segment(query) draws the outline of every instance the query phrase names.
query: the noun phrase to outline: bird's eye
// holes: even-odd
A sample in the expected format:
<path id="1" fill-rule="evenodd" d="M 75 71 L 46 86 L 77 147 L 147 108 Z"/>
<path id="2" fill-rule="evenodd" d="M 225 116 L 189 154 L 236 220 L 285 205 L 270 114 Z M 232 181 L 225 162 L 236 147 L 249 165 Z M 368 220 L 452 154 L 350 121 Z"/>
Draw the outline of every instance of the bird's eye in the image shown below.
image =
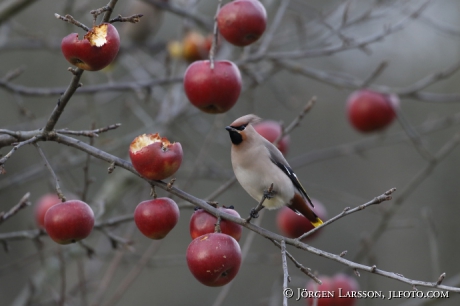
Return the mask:
<path id="1" fill-rule="evenodd" d="M 242 131 L 246 128 L 247 124 L 242 125 L 237 127 L 233 127 L 236 129 L 240 131 Z"/>

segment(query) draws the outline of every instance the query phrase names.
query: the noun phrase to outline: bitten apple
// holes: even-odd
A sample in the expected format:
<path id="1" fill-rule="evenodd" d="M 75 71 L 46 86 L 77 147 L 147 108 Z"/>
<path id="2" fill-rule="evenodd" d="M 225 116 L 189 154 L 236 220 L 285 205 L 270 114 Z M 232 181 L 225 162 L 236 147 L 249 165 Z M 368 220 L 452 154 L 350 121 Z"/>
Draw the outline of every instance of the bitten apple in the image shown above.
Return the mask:
<path id="1" fill-rule="evenodd" d="M 103 23 L 95 26 L 85 34 L 83 39 L 79 40 L 77 33 L 73 33 L 63 38 L 61 45 L 61 49 L 64 56 L 70 63 L 84 70 L 93 71 L 101 70 L 110 64 L 115 58 L 119 50 L 120 42 L 120 38 L 117 29 L 111 24 L 107 23 Z"/>
<path id="2" fill-rule="evenodd" d="M 180 216 L 180 212 L 176 202 L 169 198 L 156 198 L 156 199 L 144 201 L 138 204 L 134 213 L 134 220 L 137 227 L 146 237 L 153 239 L 162 239 L 174 228 L 178 221 Z"/>
<path id="3" fill-rule="evenodd" d="M 359 289 L 359 285 L 354 278 L 340 273 L 332 277 L 322 276 L 318 276 L 322 283 L 321 285 L 316 284 L 313 280 L 307 281 L 306 289 L 311 292 L 333 292 L 335 296 L 329 296 L 325 295 L 317 298 L 315 302 L 313 297 L 307 297 L 307 303 L 309 306 L 313 305 L 322 306 L 352 306 L 357 302 L 356 293 Z"/>
<path id="4" fill-rule="evenodd" d="M 162 180 L 174 174 L 180 167 L 183 157 L 183 151 L 180 143 L 176 142 L 172 143 L 165 137 L 161 137 L 157 132 L 156 134 L 144 134 L 137 137 L 132 141 L 129 149 L 129 153 L 133 166 L 142 177 L 152 180 Z"/>
<path id="5" fill-rule="evenodd" d="M 266 120 L 254 125 L 254 129 L 261 135 L 266 139 L 272 143 L 282 134 L 282 128 L 280 124 L 276 121 Z M 278 142 L 277 147 L 285 156 L 289 150 L 290 139 L 289 135 L 286 135 Z"/>
<path id="6" fill-rule="evenodd" d="M 199 208 L 192 215 L 190 221 L 189 228 L 192 239 L 194 239 L 205 234 L 213 233 L 215 230 L 215 225 L 217 221 L 217 218 L 204 210 Z M 242 232 L 242 226 L 233 222 L 221 218 L 220 227 L 222 233 L 232 236 L 236 241 L 240 240 Z M 235 210 L 231 208 L 219 207 L 218 210 L 235 216 L 240 217 L 239 213 Z"/>
<path id="7" fill-rule="evenodd" d="M 215 287 L 222 286 L 228 283 L 235 277 L 239 270 L 241 263 L 241 251 L 238 242 L 231 236 L 221 233 L 210 233 L 198 237 L 191 242 L 187 249 L 186 258 L 189 269 L 195 278 L 203 284 L 207 286 Z"/>
<path id="8" fill-rule="evenodd" d="M 202 61 L 196 61 L 189 66 L 185 72 L 184 79 L 184 86 L 185 92 L 190 102 L 199 109 L 207 113 L 223 113 L 229 110 L 234 106 L 238 99 L 241 91 L 242 82 L 240 72 L 237 66 L 233 63 L 229 61 L 214 61 L 214 69 L 211 69 L 209 60 Z"/>
<path id="9" fill-rule="evenodd" d="M 277 226 L 281 233 L 287 237 L 292 238 L 297 238 L 314 228 L 310 221 L 303 216 L 297 214 L 289 208 L 285 206 L 278 211 L 276 220 Z M 324 221 L 327 219 L 327 213 L 324 205 L 317 200 L 312 199 L 314 206 L 313 210 L 318 216 L 318 217 Z M 316 236 L 320 231 L 320 230 L 306 237 L 305 240 L 308 240 Z"/>
<path id="10" fill-rule="evenodd" d="M 62 202 L 56 194 L 52 194 L 50 193 L 44 195 L 40 198 L 39 198 L 35 207 L 34 215 L 36 223 L 40 228 L 45 228 L 44 221 L 45 215 L 48 209 L 53 206 Z"/>
<path id="11" fill-rule="evenodd" d="M 86 238 L 92 231 L 94 224 L 94 214 L 89 205 L 84 202 L 77 200 L 70 200 L 55 205 L 48 209 L 45 215 L 45 220 L 44 218 L 46 232 L 47 232 L 51 239 L 60 244 L 69 244 Z"/>
<path id="12" fill-rule="evenodd" d="M 265 30 L 267 21 L 266 11 L 263 5 L 257 0 L 237 0 L 228 3 L 219 10 L 217 17 L 217 22 L 220 33 L 230 43 L 237 46 L 246 46 L 256 41 L 261 37 Z"/>
<path id="13" fill-rule="evenodd" d="M 366 89 L 356 91 L 350 95 L 347 101 L 347 110 L 348 118 L 353 127 L 362 132 L 371 132 L 381 130 L 388 126 L 394 119 L 396 115 L 395 111 L 399 106 L 399 98 L 395 95 L 389 95 Z"/>

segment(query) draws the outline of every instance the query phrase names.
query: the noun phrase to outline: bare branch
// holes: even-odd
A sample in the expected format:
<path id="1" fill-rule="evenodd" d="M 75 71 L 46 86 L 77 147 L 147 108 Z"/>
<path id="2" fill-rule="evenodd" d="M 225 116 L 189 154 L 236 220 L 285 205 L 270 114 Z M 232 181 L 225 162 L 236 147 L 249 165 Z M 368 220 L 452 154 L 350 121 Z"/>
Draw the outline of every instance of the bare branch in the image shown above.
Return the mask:
<path id="1" fill-rule="evenodd" d="M 287 263 L 286 256 L 286 244 L 284 240 L 281 240 L 280 244 L 282 261 L 283 277 L 283 293 L 288 287 L 288 283 L 290 280 L 290 276 L 289 276 Z M 287 296 L 285 295 L 283 295 L 283 306 L 287 306 L 288 305 Z"/>
<path id="2" fill-rule="evenodd" d="M 168 190 L 167 183 L 160 181 L 148 181 L 149 183 L 169 192 L 174 195 L 194 205 L 202 208 L 215 216 L 220 216 L 223 218 L 244 226 L 260 235 L 273 240 L 280 241 L 284 239 L 286 243 L 314 254 L 330 259 L 354 269 L 358 270 L 365 271 L 383 276 L 411 285 L 442 289 L 454 292 L 460 292 L 460 288 L 442 285 L 438 286 L 431 282 L 424 282 L 407 278 L 401 275 L 364 265 L 345 259 L 338 255 L 323 251 L 303 243 L 296 239 L 287 238 L 274 233 L 248 222 L 244 219 L 219 211 L 214 207 L 210 205 L 205 201 L 197 198 L 175 187 Z M 112 162 L 125 169 L 137 175 L 138 175 L 131 163 L 100 150 L 78 141 L 70 137 L 64 135 L 56 134 L 56 138 L 50 139 L 76 148 L 108 162 Z M 442 151 L 444 157 L 452 148 L 453 144 L 452 140 Z M 455 144 L 460 140 L 460 136 L 455 138 Z M 385 197 L 379 198 L 380 201 L 385 198 Z M 2 237 L 0 234 L 0 241 Z"/>
<path id="3" fill-rule="evenodd" d="M 0 212 L 0 225 L 6 220 L 11 217 L 17 213 L 22 209 L 26 207 L 31 205 L 31 204 L 30 200 L 29 202 L 30 192 L 28 192 L 20 199 L 19 203 L 12 207 L 9 211 L 5 212 Z"/>
<path id="4" fill-rule="evenodd" d="M 117 17 L 110 20 L 109 23 L 120 22 L 138 23 L 143 15 L 144 14 L 137 14 L 127 17 L 122 17 L 122 15 L 118 15 Z"/>
<path id="5" fill-rule="evenodd" d="M 68 14 L 64 16 L 59 15 L 59 14 L 56 13 L 54 14 L 56 18 L 72 24 L 76 25 L 76 26 L 81 28 L 88 32 L 88 31 L 92 30 L 91 29 L 82 23 L 76 20 L 72 16 Z"/>
<path id="6" fill-rule="evenodd" d="M 66 106 L 70 99 L 78 88 L 80 87 L 80 82 L 79 82 L 84 70 L 77 68 L 75 74 L 65 92 L 61 96 L 58 101 L 57 104 L 47 122 L 43 130 L 44 134 L 48 133 L 53 130 Z"/>
<path id="7" fill-rule="evenodd" d="M 94 137 L 99 137 L 99 133 L 100 134 L 104 132 L 116 129 L 121 126 L 121 122 L 116 124 L 110 125 L 106 127 L 90 130 L 74 131 L 66 129 L 60 129 L 55 131 L 59 133 L 62 134 L 81 136 Z"/>
<path id="8" fill-rule="evenodd" d="M 0 159 L 0 168 L 3 168 L 3 166 L 8 159 L 13 155 L 13 153 L 21 147 L 27 144 L 32 144 L 39 140 L 40 138 L 40 136 L 34 136 L 31 138 L 20 142 L 13 147 L 13 149 Z"/>

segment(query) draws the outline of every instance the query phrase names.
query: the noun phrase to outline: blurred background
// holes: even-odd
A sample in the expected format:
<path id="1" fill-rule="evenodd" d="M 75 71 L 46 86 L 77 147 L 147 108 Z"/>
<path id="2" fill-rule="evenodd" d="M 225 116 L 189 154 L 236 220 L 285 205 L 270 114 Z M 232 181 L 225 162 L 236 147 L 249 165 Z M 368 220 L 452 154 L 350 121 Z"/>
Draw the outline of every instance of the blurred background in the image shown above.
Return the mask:
<path id="1" fill-rule="evenodd" d="M 346 207 L 358 206 L 394 187 L 393 199 L 343 218 L 325 228 L 307 244 L 335 255 L 347 250 L 345 258 L 416 280 L 435 282 L 444 271 L 447 275 L 443 284 L 460 287 L 459 238 L 460 192 L 458 178 L 460 162 L 455 140 L 460 122 L 459 64 L 460 58 L 460 2 L 453 0 L 424 1 L 414 0 L 347 1 L 263 0 L 268 16 L 267 30 L 259 41 L 245 48 L 235 47 L 221 39 L 216 57 L 238 63 L 243 79 L 243 91 L 236 105 L 227 113 L 216 115 L 203 113 L 188 102 L 182 86 L 182 76 L 191 59 L 183 56 L 183 39 L 192 31 L 205 37 L 211 34 L 218 1 L 171 0 L 159 1 L 119 0 L 111 16 L 145 14 L 137 24 L 114 23 L 121 36 L 122 47 L 115 62 L 103 71 L 83 73 L 82 86 L 72 98 L 57 125 L 58 129 L 85 130 L 121 123 L 119 128 L 102 134 L 93 140 L 93 146 L 128 160 L 128 146 L 137 135 L 156 132 L 182 144 L 185 160 L 176 175 L 175 186 L 203 199 L 232 178 L 229 137 L 225 127 L 242 115 L 250 113 L 288 125 L 295 120 L 312 96 L 318 100 L 291 134 L 287 157 L 310 196 L 325 205 L 329 218 L 338 214 Z M 193 209 L 181 200 L 173 197 L 182 208 L 179 224 L 163 240 L 153 241 L 143 236 L 131 220 L 109 228 L 106 233 L 96 230 L 83 242 L 96 253 L 91 258 L 80 244 L 59 246 L 45 235 L 33 240 L 23 235 L 38 228 L 34 220 L 34 205 L 43 194 L 55 193 L 53 180 L 34 146 L 23 146 L 4 163 L 6 173 L 0 176 L 0 211 L 7 211 L 29 191 L 32 205 L 0 225 L 0 299 L 2 305 L 153 305 L 282 305 L 282 271 L 280 251 L 270 240 L 258 235 L 253 236 L 238 275 L 227 289 L 207 287 L 196 281 L 187 268 L 185 252 L 191 240 L 188 228 Z M 87 25 L 93 24 L 89 11 L 106 5 L 107 1 L 72 0 L 4 1 L 0 9 L 0 129 L 27 131 L 43 127 L 72 76 L 60 49 L 60 39 L 74 31 L 84 36 L 84 30 L 55 18 L 54 14 L 69 14 Z M 107 174 L 108 164 L 75 149 L 52 142 L 40 142 L 41 147 L 59 178 L 67 198 L 80 198 L 87 183 L 86 202 L 94 209 L 98 222 L 131 214 L 138 203 L 149 198 L 150 185 L 120 167 Z M 353 128 L 347 118 L 346 101 L 350 94 L 363 86 L 386 93 L 398 93 L 401 101 L 397 119 L 384 131 L 363 134 Z M 361 271 L 359 278 L 348 268 L 334 261 L 288 246 L 288 250 L 298 261 L 318 275 L 348 274 L 356 278 L 362 290 L 413 290 L 409 284 Z M 222 205 L 232 205 L 244 218 L 256 203 L 236 182 L 214 199 Z M 355 305 L 390 305 L 413 304 L 459 305 L 457 294 L 451 293 L 448 299 L 393 300 L 361 299 Z M 288 261 L 291 288 L 304 288 L 309 278 Z M 280 234 L 276 224 L 277 211 L 266 211 L 258 220 L 264 228 Z M 250 232 L 244 228 L 240 245 L 244 246 Z M 109 236 L 123 237 L 114 249 Z M 17 70 L 21 72 L 15 79 L 5 79 L 6 75 Z M 288 304 L 305 305 L 307 301 L 290 299 Z M 15 12 L 6 10 L 14 2 L 21 8 Z M 12 146 L 0 147 L 0 154 L 7 154 Z M 159 196 L 169 196 L 166 192 L 157 189 Z"/>

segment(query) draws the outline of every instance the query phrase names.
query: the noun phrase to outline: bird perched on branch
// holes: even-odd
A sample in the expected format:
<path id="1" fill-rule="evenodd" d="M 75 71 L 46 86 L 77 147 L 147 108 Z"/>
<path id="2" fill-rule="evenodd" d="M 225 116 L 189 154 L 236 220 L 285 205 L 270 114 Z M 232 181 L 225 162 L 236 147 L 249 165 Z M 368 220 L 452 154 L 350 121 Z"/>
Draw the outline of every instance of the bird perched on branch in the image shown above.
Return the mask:
<path id="1" fill-rule="evenodd" d="M 313 208 L 314 206 L 302 185 L 281 152 L 271 143 L 264 138 L 253 128 L 253 124 L 258 123 L 261 119 L 255 115 L 249 114 L 235 120 L 231 125 L 226 127 L 232 142 L 231 155 L 232 165 L 236 178 L 249 195 L 261 204 L 251 212 L 251 217 L 257 217 L 257 213 L 264 207 L 271 209 L 276 209 L 287 205 L 291 209 L 295 212 L 304 216 L 316 227 L 323 223 L 321 219 L 314 213 Z"/>

